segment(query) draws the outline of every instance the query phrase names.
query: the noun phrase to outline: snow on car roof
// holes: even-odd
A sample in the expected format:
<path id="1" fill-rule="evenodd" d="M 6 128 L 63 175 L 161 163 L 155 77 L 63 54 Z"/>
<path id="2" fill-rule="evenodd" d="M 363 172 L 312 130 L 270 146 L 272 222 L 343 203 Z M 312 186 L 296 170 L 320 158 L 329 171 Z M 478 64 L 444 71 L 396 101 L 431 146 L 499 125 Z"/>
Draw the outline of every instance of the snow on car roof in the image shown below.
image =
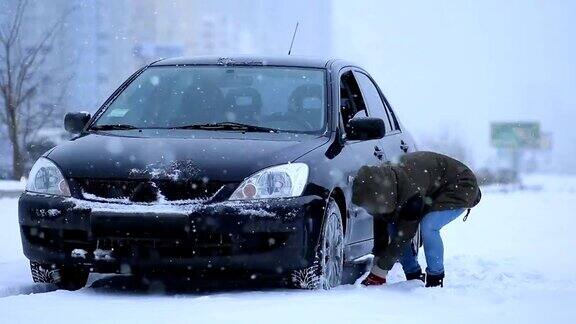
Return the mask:
<path id="1" fill-rule="evenodd" d="M 255 56 L 243 56 L 201 56 L 193 57 L 171 58 L 158 61 L 151 64 L 152 66 L 175 65 L 220 65 L 243 66 L 287 66 L 302 67 L 325 68 L 332 59 L 326 58 L 319 58 L 299 56 L 275 56 L 271 57 Z"/>

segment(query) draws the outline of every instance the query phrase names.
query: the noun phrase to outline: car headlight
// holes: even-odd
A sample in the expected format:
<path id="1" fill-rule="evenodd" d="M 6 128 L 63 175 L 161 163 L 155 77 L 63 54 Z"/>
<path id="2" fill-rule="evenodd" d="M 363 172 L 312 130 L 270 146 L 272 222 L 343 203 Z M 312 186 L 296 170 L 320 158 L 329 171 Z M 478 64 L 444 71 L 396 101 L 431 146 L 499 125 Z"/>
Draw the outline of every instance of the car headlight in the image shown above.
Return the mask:
<path id="1" fill-rule="evenodd" d="M 308 180 L 309 169 L 307 165 L 303 163 L 291 163 L 267 168 L 260 171 L 245 179 L 235 191 L 230 198 L 230 200 L 264 199 L 269 198 L 281 198 L 296 197 L 301 195 Z"/>
<path id="2" fill-rule="evenodd" d="M 38 193 L 48 194 L 69 197 L 71 196 L 69 187 L 60 170 L 53 162 L 45 158 L 39 158 L 31 169 L 26 186 L 26 191 Z"/>

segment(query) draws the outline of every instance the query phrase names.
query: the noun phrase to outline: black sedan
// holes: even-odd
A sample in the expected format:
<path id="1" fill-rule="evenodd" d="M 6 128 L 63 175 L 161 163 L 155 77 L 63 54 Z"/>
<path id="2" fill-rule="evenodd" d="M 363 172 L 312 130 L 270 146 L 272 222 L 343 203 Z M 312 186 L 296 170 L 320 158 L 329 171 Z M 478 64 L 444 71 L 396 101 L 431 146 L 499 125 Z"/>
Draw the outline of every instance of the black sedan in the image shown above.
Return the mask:
<path id="1" fill-rule="evenodd" d="M 85 285 L 90 272 L 115 273 L 145 273 L 157 271 L 180 273 L 226 272 L 236 276 L 242 273 L 282 278 L 298 287 L 327 289 L 353 279 L 346 275 L 347 269 L 366 259 L 374 246 L 373 217 L 351 203 L 351 186 L 354 175 L 361 166 L 383 163 L 415 149 L 412 137 L 403 127 L 381 91 L 366 70 L 345 61 L 295 58 L 228 57 L 204 57 L 200 58 L 160 60 L 142 68 L 121 85 L 92 117 L 89 113 L 68 113 L 65 119 L 65 129 L 77 136 L 45 153 L 32 167 L 26 189 L 19 201 L 19 217 L 24 253 L 30 260 L 35 282 L 52 282 L 65 289 L 79 289 Z"/>

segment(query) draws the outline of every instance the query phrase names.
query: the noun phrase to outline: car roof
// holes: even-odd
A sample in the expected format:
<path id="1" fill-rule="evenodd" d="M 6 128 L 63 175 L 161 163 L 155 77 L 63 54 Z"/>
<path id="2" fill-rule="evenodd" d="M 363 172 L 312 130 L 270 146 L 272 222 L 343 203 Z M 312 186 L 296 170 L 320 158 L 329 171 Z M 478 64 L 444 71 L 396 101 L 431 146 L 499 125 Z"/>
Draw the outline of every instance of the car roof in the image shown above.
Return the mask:
<path id="1" fill-rule="evenodd" d="M 237 56 L 207 56 L 185 57 L 164 59 L 152 63 L 151 66 L 182 65 L 219 65 L 242 66 L 277 66 L 300 67 L 325 68 L 334 60 L 329 58 L 321 58 L 298 56 L 247 56 L 239 55 Z"/>

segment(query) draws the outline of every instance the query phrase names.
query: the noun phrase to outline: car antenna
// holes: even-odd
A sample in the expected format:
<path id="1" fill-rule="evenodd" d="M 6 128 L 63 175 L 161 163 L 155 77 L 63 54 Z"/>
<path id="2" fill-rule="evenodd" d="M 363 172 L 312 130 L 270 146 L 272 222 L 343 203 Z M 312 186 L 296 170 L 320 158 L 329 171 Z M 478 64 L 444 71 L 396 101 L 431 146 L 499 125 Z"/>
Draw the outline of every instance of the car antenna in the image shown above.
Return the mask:
<path id="1" fill-rule="evenodd" d="M 295 27 L 289 50 L 288 55 L 291 55 L 291 53 L 294 42 L 297 32 L 299 24 L 299 22 L 297 22 Z"/>

